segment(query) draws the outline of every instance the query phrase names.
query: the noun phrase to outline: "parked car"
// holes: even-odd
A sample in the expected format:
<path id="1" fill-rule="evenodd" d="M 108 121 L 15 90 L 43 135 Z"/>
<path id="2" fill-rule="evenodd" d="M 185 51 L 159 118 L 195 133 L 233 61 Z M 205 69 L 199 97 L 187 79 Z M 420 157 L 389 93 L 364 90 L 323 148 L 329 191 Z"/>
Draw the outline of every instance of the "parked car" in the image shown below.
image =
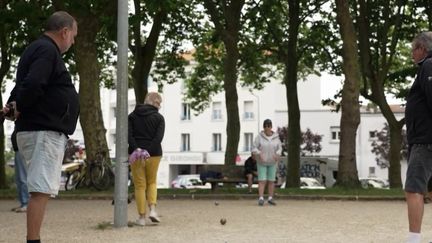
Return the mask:
<path id="1" fill-rule="evenodd" d="M 200 179 L 200 175 L 198 174 L 191 174 L 189 175 L 179 175 L 172 181 L 171 186 L 173 188 L 177 188 L 196 189 L 211 189 L 211 184 L 209 183 L 203 184 L 203 183 Z"/>
<path id="2" fill-rule="evenodd" d="M 370 178 L 361 178 L 359 179 L 363 188 L 367 189 L 368 188 L 388 189 L 389 189 L 389 183 L 385 180 L 380 178 L 372 177 Z"/>
<path id="3" fill-rule="evenodd" d="M 326 189 L 326 187 L 321 184 L 317 179 L 313 178 L 305 177 L 301 177 L 300 180 L 300 189 Z M 284 182 L 281 186 L 280 188 L 285 188 L 286 186 L 286 182 Z"/>

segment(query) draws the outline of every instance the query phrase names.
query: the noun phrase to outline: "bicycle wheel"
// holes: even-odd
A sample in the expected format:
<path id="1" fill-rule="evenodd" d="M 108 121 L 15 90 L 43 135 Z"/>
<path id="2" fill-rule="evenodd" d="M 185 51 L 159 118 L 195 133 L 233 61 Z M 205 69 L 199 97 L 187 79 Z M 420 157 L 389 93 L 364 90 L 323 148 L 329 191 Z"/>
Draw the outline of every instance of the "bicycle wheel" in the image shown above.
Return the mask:
<path id="1" fill-rule="evenodd" d="M 80 181 L 81 176 L 81 172 L 77 170 L 75 170 L 70 174 L 68 175 L 65 186 L 65 190 L 68 191 L 73 190 L 77 188 Z"/>
<path id="2" fill-rule="evenodd" d="M 105 190 L 109 188 L 111 184 L 111 175 L 110 177 L 109 169 L 104 166 L 105 165 L 93 165 L 90 172 L 91 180 L 92 183 L 94 187 L 98 190 Z"/>

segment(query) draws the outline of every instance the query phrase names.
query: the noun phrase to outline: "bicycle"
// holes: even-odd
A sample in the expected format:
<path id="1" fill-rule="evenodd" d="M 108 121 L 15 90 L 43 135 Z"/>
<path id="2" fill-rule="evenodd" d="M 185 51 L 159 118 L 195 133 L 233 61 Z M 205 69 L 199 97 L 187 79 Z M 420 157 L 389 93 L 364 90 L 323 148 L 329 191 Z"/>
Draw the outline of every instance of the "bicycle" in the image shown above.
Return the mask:
<path id="1" fill-rule="evenodd" d="M 86 165 L 85 161 L 79 160 L 73 162 L 62 165 L 64 171 L 65 169 L 66 173 L 66 177 L 65 190 L 68 191 L 72 190 L 77 189 L 80 184 L 81 184 L 85 177 Z"/>
<path id="2" fill-rule="evenodd" d="M 111 161 L 107 162 L 104 158 L 99 152 L 97 155 L 96 153 L 96 159 L 91 163 L 90 164 L 90 179 L 92 184 L 95 189 L 100 190 L 106 190 L 112 185 L 114 174 L 111 167 Z"/>
<path id="3" fill-rule="evenodd" d="M 92 163 L 86 159 L 83 161 L 76 161 L 63 165 L 67 177 L 65 187 L 66 191 L 77 189 L 84 181 L 86 184 L 86 186 L 93 186 L 97 190 L 105 190 L 109 188 L 112 184 L 114 174 L 109 164 L 105 161 L 101 155 L 97 154 L 95 159 Z"/>

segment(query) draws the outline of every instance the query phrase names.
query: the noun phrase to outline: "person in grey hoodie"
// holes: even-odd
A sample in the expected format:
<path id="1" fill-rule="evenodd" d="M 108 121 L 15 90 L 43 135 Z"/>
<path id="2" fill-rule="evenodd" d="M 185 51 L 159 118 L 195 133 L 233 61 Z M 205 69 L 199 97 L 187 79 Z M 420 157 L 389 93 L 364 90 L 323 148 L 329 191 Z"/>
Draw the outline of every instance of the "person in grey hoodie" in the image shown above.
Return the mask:
<path id="1" fill-rule="evenodd" d="M 282 149 L 281 142 L 279 136 L 276 132 L 272 131 L 272 122 L 269 118 L 263 121 L 263 131 L 261 131 L 255 139 L 253 149 L 252 151 L 257 160 L 258 178 L 258 187 L 259 195 L 258 206 L 264 206 L 264 193 L 266 184 L 268 188 L 268 204 L 275 206 L 276 204 L 273 198 L 277 164 L 279 162 Z"/>

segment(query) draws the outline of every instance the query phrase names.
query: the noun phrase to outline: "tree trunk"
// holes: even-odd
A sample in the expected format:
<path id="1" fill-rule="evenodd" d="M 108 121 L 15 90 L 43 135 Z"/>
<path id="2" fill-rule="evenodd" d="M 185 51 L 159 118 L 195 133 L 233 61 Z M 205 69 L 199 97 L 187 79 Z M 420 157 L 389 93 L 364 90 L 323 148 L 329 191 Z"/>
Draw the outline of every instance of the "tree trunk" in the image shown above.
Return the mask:
<path id="1" fill-rule="evenodd" d="M 225 154 L 225 165 L 234 165 L 238 151 L 238 147 L 240 132 L 240 123 L 238 106 L 237 81 L 238 72 L 237 68 L 239 57 L 238 45 L 240 25 L 241 11 L 244 4 L 244 0 L 239 0 L 228 2 L 223 1 L 219 4 L 219 8 L 222 9 L 222 16 L 217 9 L 215 1 L 205 0 L 204 5 L 208 11 L 211 19 L 215 26 L 216 32 L 221 38 L 224 43 L 226 51 L 226 55 L 223 59 L 224 83 L 225 98 L 227 114 L 227 140 Z"/>
<path id="2" fill-rule="evenodd" d="M 98 63 L 96 43 L 96 35 L 100 29 L 97 21 L 92 17 L 83 17 L 77 16 L 77 20 L 79 25 L 79 33 L 76 38 L 75 49 L 75 57 L 77 69 L 80 79 L 79 94 L 80 92 L 80 121 L 84 136 L 87 160 L 92 161 L 96 158 L 96 154 L 100 154 L 105 159 L 109 159 L 109 153 L 106 138 L 106 130 L 104 126 L 100 100 L 100 67 Z"/>
<path id="3" fill-rule="evenodd" d="M 146 96 L 148 92 L 148 79 L 154 58 L 159 37 L 162 29 L 162 25 L 167 15 L 167 11 L 161 9 L 155 14 L 151 31 L 144 46 L 143 46 L 141 42 L 142 38 L 141 33 L 141 29 L 142 21 L 136 21 L 133 26 L 133 36 L 135 45 L 131 46 L 131 50 L 134 56 L 135 64 L 132 70 L 132 74 L 136 104 L 143 104 Z M 135 15 L 141 15 L 140 2 L 139 0 L 135 0 Z"/>
<path id="4" fill-rule="evenodd" d="M 5 147 L 5 139 L 4 128 L 3 123 L 0 127 L 0 189 L 4 189 L 9 188 L 9 185 L 7 184 L 5 166 L 6 166 L 5 155 L 4 157 Z M 0 107 L 3 107 L 2 96 L 1 91 L 0 94 Z M 0 77 L 0 79 L 3 83 L 4 76 L 2 77 Z"/>
<path id="5" fill-rule="evenodd" d="M 301 138 L 300 117 L 300 113 L 298 101 L 297 88 L 297 73 L 294 67 L 287 64 L 286 68 L 285 79 L 286 91 L 287 95 L 288 113 L 288 137 L 286 141 L 288 150 L 288 160 L 286 185 L 287 187 L 298 188 L 300 180 L 299 178 L 300 156 L 300 142 Z"/>
<path id="6" fill-rule="evenodd" d="M 237 85 L 237 64 L 239 56 L 237 45 L 237 41 L 230 43 L 224 43 L 227 47 L 227 54 L 223 62 L 224 74 L 224 85 L 226 105 L 227 115 L 227 124 L 226 128 L 227 134 L 227 138 L 225 158 L 225 165 L 235 165 L 235 159 L 236 159 L 240 134 L 240 122 L 238 104 L 238 97 L 236 83 Z"/>
<path id="7" fill-rule="evenodd" d="M 337 21 L 340 27 L 340 31 L 343 44 L 342 50 L 343 56 L 343 72 L 345 76 L 345 81 L 343 86 L 341 106 L 342 113 L 341 117 L 340 128 L 339 167 L 338 168 L 337 185 L 350 188 L 359 186 L 358 173 L 356 165 L 356 132 L 360 122 L 359 99 L 360 68 L 358 62 L 358 55 L 357 38 L 352 19 L 350 15 L 348 2 L 344 0 L 336 0 Z"/>
<path id="8" fill-rule="evenodd" d="M 390 138 L 389 161 L 390 166 L 388 169 L 388 173 L 389 183 L 391 188 L 402 188 L 401 173 L 401 166 L 400 161 L 401 155 L 400 153 L 402 145 L 402 131 L 403 123 L 396 123 L 396 126 L 389 124 Z"/>
<path id="9" fill-rule="evenodd" d="M 300 21 L 299 17 L 300 15 L 300 5 L 299 1 L 289 1 L 289 37 L 287 49 L 287 54 L 285 58 L 285 82 L 287 98 L 288 112 L 288 137 L 286 141 L 288 152 L 288 157 L 287 176 L 286 187 L 298 188 L 300 184 L 299 172 L 300 170 L 300 148 L 301 138 L 300 115 L 300 111 L 298 99 L 297 84 L 298 74 L 297 76 L 298 68 L 298 56 L 297 51 L 298 33 Z"/>
<path id="10" fill-rule="evenodd" d="M 10 53 L 10 47 L 6 37 L 7 34 L 3 22 L 0 26 L 0 49 L 1 53 L 0 74 L 0 83 L 2 87 L 5 78 L 10 69 L 11 61 L 9 51 Z M 0 189 L 8 188 L 6 180 L 6 176 L 5 167 L 6 165 L 4 156 L 5 148 L 5 142 L 4 127 L 2 123 L 0 130 Z M 0 91 L 0 107 L 3 107 L 2 95 Z M 0 6 L 2 10 L 5 8 L 5 4 L 2 0 Z"/>

